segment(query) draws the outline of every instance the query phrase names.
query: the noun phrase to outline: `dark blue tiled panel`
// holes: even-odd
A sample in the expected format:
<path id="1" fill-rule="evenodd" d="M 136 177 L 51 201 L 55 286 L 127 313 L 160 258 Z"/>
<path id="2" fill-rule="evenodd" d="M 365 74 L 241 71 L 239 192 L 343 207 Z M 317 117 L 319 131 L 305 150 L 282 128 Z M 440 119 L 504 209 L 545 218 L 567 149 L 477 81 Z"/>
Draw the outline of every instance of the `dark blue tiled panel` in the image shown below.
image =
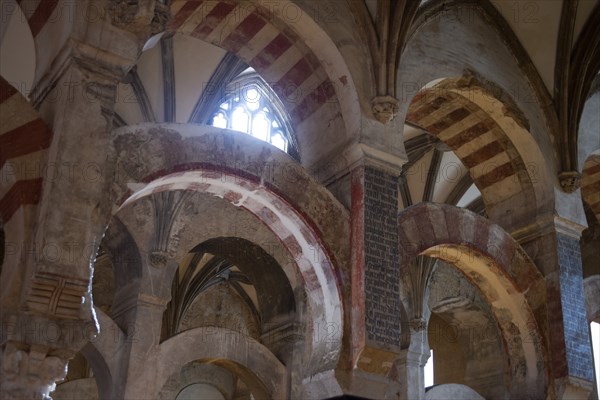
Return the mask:
<path id="1" fill-rule="evenodd" d="M 366 317 L 367 339 L 393 345 L 399 345 L 400 335 L 400 311 L 398 256 L 397 209 L 398 196 L 397 177 L 388 174 L 371 167 L 365 167 L 364 181 L 364 189 L 365 223 L 364 227 L 365 241 L 365 269 Z"/>
<path id="2" fill-rule="evenodd" d="M 560 287 L 564 324 L 564 329 L 569 375 L 574 376 L 590 381 L 594 381 L 591 347 L 588 325 L 586 315 L 582 270 L 582 265 L 579 241 L 566 235 L 557 234 L 560 275 Z"/>

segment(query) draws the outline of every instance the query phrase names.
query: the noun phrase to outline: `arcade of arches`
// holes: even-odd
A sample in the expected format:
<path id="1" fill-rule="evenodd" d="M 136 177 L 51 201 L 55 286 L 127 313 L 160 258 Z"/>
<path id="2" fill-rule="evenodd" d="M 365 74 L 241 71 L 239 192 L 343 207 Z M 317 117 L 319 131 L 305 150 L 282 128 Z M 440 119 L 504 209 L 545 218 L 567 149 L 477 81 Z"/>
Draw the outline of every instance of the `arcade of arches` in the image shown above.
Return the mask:
<path id="1" fill-rule="evenodd" d="M 600 2 L 596 0 L 134 0 L 1 0 L 0 37 L 0 296 L 1 338 L 0 398 L 5 399 L 444 399 L 598 399 L 590 323 L 600 321 Z M 424 370 L 433 349 L 433 385 L 425 387 Z"/>

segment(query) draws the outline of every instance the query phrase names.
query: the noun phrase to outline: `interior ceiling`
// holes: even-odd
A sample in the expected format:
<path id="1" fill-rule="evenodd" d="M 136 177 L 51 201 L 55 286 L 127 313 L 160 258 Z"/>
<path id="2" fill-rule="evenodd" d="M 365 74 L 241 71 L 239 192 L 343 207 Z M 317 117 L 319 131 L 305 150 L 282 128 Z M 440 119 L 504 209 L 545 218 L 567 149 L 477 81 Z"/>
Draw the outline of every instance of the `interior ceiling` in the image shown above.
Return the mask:
<path id="1" fill-rule="evenodd" d="M 584 24 L 587 20 L 594 6 L 598 0 L 579 0 L 576 19 L 574 29 L 574 33 L 573 37 L 574 41 L 576 41 L 582 29 Z"/>
<path id="2" fill-rule="evenodd" d="M 492 0 L 492 4 L 504 18 L 529 55 L 550 93 L 553 92 L 554 69 L 560 18 L 563 0 Z M 2 76 L 10 82 L 20 82 L 27 90 L 31 90 L 35 61 L 35 54 L 33 40 L 21 12 L 17 9 L 9 18 L 2 44 L 2 57 L 0 57 L 0 68 Z M 224 54 L 222 50 L 190 38 L 180 39 L 176 50 L 181 61 L 176 72 L 178 76 L 189 78 L 184 81 L 190 93 L 195 89 L 194 83 L 201 82 L 218 63 Z M 579 0 L 575 24 L 573 40 L 576 40 L 584 24 L 598 0 Z M 372 17 L 376 14 L 378 0 L 364 0 Z M 142 58 L 160 55 L 160 51 L 156 47 L 146 51 Z M 189 94 L 180 91 L 179 95 L 189 108 Z M 151 96 L 153 89 L 159 90 L 157 81 L 156 86 L 147 88 L 151 99 L 159 101 Z M 183 115 L 188 109 L 184 106 L 177 110 Z M 196 52 L 201 46 L 205 52 Z M 160 115 L 161 112 L 158 107 L 155 111 Z M 181 115 L 177 120 L 182 120 Z"/>
<path id="3" fill-rule="evenodd" d="M 212 74 L 227 54 L 225 50 L 197 39 L 177 34 L 173 38 L 173 49 L 170 60 L 166 60 L 161 54 L 161 44 L 157 45 L 143 53 L 138 64 L 136 73 L 139 77 L 142 89 L 146 94 L 156 122 L 165 122 L 164 113 L 165 104 L 163 70 L 165 62 L 173 62 L 175 74 L 175 123 L 187 123 L 194 107 L 204 90 L 216 90 L 206 86 Z M 426 135 L 421 129 L 406 125 L 404 138 L 407 148 L 410 164 L 405 167 L 408 186 L 405 188 L 409 193 L 412 204 L 424 201 L 446 202 L 450 200 L 463 206 L 467 206 L 480 195 L 475 185 L 467 192 L 453 200 L 448 198 L 468 172 L 455 154 L 442 147 L 440 142 L 433 140 L 416 152 L 411 152 L 411 138 Z M 132 83 L 122 83 L 119 87 L 118 101 L 115 110 L 118 115 L 128 125 L 152 121 L 147 118 L 141 108 L 142 101 L 137 99 Z M 432 156 L 436 152 L 436 159 Z"/>
<path id="4" fill-rule="evenodd" d="M 548 90 L 552 95 L 554 88 L 554 69 L 562 6 L 564 0 L 540 0 L 536 1 L 522 0 L 493 0 L 491 2 L 504 18 L 523 46 L 539 73 Z M 574 44 L 585 22 L 589 16 L 597 0 L 579 0 L 573 38 Z"/>
<path id="5" fill-rule="evenodd" d="M 165 63 L 172 63 L 174 70 L 173 94 L 174 110 L 173 122 L 187 123 L 210 78 L 226 55 L 226 51 L 209 43 L 177 33 L 173 38 L 172 52 L 164 52 L 160 43 L 144 52 L 133 74 L 138 75 L 137 88 L 131 80 L 119 85 L 115 110 L 122 124 L 135 124 L 145 122 L 165 122 Z M 406 124 L 404 128 L 404 138 L 410 161 L 406 168 L 405 199 L 408 195 L 413 204 L 422 201 L 452 202 L 462 206 L 470 205 L 480 194 L 476 187 L 469 182 L 466 169 L 452 152 L 436 150 L 436 143 L 430 143 L 415 152 L 410 152 L 410 141 L 425 133 L 421 130 Z M 555 61 L 561 12 L 563 0 L 542 1 L 510 0 L 496 0 L 490 1 L 504 18 L 531 58 L 549 92 L 553 94 Z M 25 19 L 18 13 L 14 13 L 8 23 L 2 45 L 2 56 L 0 60 L 0 72 L 8 81 L 18 83 L 19 89 L 27 97 L 33 81 L 35 58 L 33 39 L 28 30 Z M 574 42 L 579 34 L 592 9 L 598 0 L 579 0 L 574 30 Z M 375 20 L 379 0 L 364 0 L 371 15 Z"/>
<path id="6" fill-rule="evenodd" d="M 495 0 L 491 2 L 504 18 L 522 44 L 539 73 L 549 92 L 553 94 L 554 84 L 554 71 L 558 34 L 563 0 L 540 1 L 510 0 Z M 583 0 L 580 2 L 593 2 L 596 0 Z"/>
<path id="7" fill-rule="evenodd" d="M 549 93 L 553 93 L 554 87 L 554 72 L 557 44 L 563 0 L 491 0 L 490 2 L 504 18 L 519 40 L 537 69 Z M 584 24 L 598 0 L 579 0 L 573 38 L 575 42 Z M 364 0 L 373 19 L 376 20 L 378 0 Z M 432 0 L 421 0 L 422 5 Z"/>
<path id="8" fill-rule="evenodd" d="M 164 107 L 165 98 L 164 94 L 163 65 L 164 61 L 173 63 L 175 76 L 175 114 L 173 122 L 182 123 L 187 123 L 198 100 L 206 88 L 212 74 L 227 53 L 225 50 L 197 39 L 177 34 L 173 38 L 173 50 L 169 60 L 163 60 L 160 43 L 145 51 L 142 55 L 137 65 L 137 72 L 144 90 L 147 95 L 156 122 L 165 122 Z M 115 111 L 128 125 L 147 122 L 142 111 L 131 83 L 121 83 L 119 87 L 118 97 Z"/>

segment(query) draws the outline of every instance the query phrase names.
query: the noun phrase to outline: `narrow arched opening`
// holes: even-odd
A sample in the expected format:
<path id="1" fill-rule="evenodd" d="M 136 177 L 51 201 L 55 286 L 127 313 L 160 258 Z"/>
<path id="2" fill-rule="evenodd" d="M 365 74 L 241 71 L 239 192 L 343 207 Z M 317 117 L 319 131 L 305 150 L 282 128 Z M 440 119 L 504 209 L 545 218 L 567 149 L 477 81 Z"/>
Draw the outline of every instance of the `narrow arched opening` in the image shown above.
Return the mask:
<path id="1" fill-rule="evenodd" d="M 433 385 L 452 384 L 461 384 L 469 387 L 486 398 L 505 398 L 509 395 L 506 377 L 509 362 L 506 358 L 506 349 L 497 323 L 490 307 L 477 287 L 470 282 L 455 266 L 439 261 L 429 283 L 429 297 L 428 304 L 431 314 L 428 325 L 428 343 L 435 357 L 433 363 Z"/>
<path id="2" fill-rule="evenodd" d="M 289 361 L 285 355 L 290 349 L 285 347 L 285 340 L 273 340 L 272 333 L 278 331 L 287 331 L 287 340 L 291 340 L 294 336 L 303 336 L 296 313 L 296 300 L 290 283 L 278 261 L 262 247 L 245 239 L 237 237 L 217 237 L 206 241 L 196 246 L 180 264 L 175 274 L 171 289 L 172 296 L 164 313 L 162 335 L 163 341 L 183 331 L 195 328 L 213 326 L 234 330 L 266 343 L 282 360 Z M 273 243 L 269 251 L 283 251 L 280 247 Z"/>
<path id="3" fill-rule="evenodd" d="M 505 373 L 495 376 L 505 383 L 500 390 L 512 397 L 539 396 L 546 392 L 545 345 L 534 310 L 540 311 L 540 298 L 533 294 L 544 289 L 543 280 L 537 269 L 511 237 L 499 227 L 469 211 L 446 205 L 424 203 L 407 208 L 399 214 L 401 259 L 400 266 L 406 286 L 407 297 L 403 300 L 407 305 L 413 332 L 410 348 L 428 351 L 427 338 L 422 333 L 423 322 L 427 321 L 430 312 L 434 312 L 442 327 L 460 324 L 459 334 L 472 321 L 487 328 L 480 331 L 480 348 L 490 351 L 489 356 L 478 355 L 465 357 L 462 371 L 452 378 L 471 382 L 485 390 L 484 377 L 486 370 L 492 377 L 498 370 L 498 365 L 486 364 L 498 348 L 503 348 L 504 356 L 496 353 Z M 481 301 L 465 301 L 459 291 L 448 304 L 438 301 L 425 307 L 427 287 L 426 283 L 432 270 L 430 263 L 418 262 L 422 259 L 436 259 L 452 265 L 457 269 L 456 281 L 459 288 L 470 281 L 471 288 L 466 298 L 475 300 L 477 291 L 481 294 Z M 463 354 L 470 354 L 470 340 L 463 343 Z M 469 328 L 465 330 L 461 336 L 470 337 Z M 421 223 L 415 224 L 417 215 Z M 433 340 L 434 345 L 441 346 Z"/>

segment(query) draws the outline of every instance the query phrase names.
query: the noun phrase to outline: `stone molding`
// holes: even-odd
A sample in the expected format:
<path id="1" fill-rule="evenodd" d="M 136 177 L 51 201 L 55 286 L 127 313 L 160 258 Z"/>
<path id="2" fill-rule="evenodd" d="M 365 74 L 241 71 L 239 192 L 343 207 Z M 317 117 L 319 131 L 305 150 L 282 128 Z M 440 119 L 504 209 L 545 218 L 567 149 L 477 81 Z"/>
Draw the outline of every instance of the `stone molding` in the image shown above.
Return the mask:
<path id="1" fill-rule="evenodd" d="M 311 174 L 325 185 L 332 183 L 345 176 L 357 167 L 366 166 L 370 166 L 383 171 L 391 175 L 398 176 L 402 173 L 402 167 L 407 161 L 406 157 L 401 157 L 385 152 L 363 143 L 358 143 L 354 142 L 348 146 L 335 157 L 311 168 Z"/>
<path id="2" fill-rule="evenodd" d="M 546 215 L 541 217 L 538 217 L 535 223 L 516 229 L 510 233 L 515 240 L 522 245 L 535 240 L 552 233 L 561 233 L 578 240 L 580 239 L 582 233 L 587 227 L 583 226 L 576 222 L 554 215 Z"/>

